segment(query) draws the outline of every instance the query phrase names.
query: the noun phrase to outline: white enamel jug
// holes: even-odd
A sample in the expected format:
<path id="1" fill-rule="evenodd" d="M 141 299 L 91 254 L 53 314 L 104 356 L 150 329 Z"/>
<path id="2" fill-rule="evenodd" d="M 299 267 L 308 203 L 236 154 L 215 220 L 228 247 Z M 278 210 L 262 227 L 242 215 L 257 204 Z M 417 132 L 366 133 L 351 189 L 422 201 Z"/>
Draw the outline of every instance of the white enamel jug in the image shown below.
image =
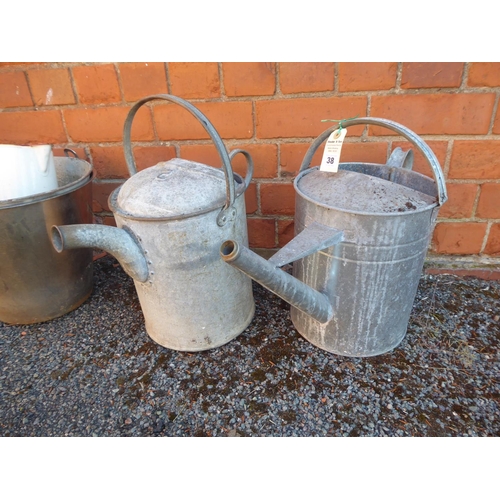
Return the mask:
<path id="1" fill-rule="evenodd" d="M 0 144 L 0 200 L 7 200 L 26 197 L 45 192 L 52 191 L 58 187 L 53 155 L 51 145 L 22 146 L 6 144 Z"/>

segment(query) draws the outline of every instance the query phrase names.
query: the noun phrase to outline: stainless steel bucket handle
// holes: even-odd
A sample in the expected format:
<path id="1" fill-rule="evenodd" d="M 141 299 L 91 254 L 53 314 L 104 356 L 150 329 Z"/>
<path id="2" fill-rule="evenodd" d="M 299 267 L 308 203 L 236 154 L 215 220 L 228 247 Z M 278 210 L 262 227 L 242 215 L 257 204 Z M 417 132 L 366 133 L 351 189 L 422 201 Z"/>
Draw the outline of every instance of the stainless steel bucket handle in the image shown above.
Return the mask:
<path id="1" fill-rule="evenodd" d="M 439 206 L 446 202 L 448 198 L 443 174 L 439 162 L 431 149 L 419 136 L 409 129 L 396 122 L 380 118 L 364 117 L 342 121 L 342 128 L 357 125 L 375 125 L 384 127 L 396 132 L 404 137 L 416 147 L 424 156 L 432 169 L 438 190 L 438 204 Z M 322 133 L 316 138 L 309 148 L 302 162 L 299 172 L 309 168 L 313 156 L 320 145 L 329 137 L 331 133 L 339 128 L 339 126 L 333 126 Z"/>
<path id="2" fill-rule="evenodd" d="M 206 116 L 190 103 L 179 97 L 168 94 L 156 94 L 144 98 L 135 103 L 129 112 L 125 122 L 123 135 L 124 139 L 124 149 L 125 157 L 128 169 L 131 176 L 137 173 L 136 164 L 132 153 L 131 134 L 132 121 L 139 108 L 146 103 L 150 101 L 159 99 L 173 102 L 185 108 L 198 119 L 211 138 L 221 158 L 226 180 L 226 202 L 220 213 L 218 214 L 217 221 L 219 225 L 223 225 L 229 220 L 233 220 L 236 216 L 236 211 L 233 206 L 235 199 L 235 189 L 233 172 L 231 166 L 231 158 L 225 146 L 216 130 Z M 250 155 L 244 151 L 247 161 Z M 253 172 L 253 162 L 251 166 Z"/>
<path id="3" fill-rule="evenodd" d="M 73 150 L 69 148 L 64 148 L 64 153 L 67 158 L 74 158 L 78 159 L 78 157 L 77 153 Z M 71 154 L 72 156 L 69 155 Z"/>

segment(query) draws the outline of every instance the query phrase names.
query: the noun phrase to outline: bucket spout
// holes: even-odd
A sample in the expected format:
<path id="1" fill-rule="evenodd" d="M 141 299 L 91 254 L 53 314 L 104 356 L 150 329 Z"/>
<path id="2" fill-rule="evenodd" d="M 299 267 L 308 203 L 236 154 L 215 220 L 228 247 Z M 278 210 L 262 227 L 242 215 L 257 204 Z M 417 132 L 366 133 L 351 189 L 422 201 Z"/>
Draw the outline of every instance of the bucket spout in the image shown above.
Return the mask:
<path id="1" fill-rule="evenodd" d="M 333 316 L 333 309 L 328 298 L 318 291 L 311 288 L 252 251 L 235 241 L 229 240 L 221 244 L 220 253 L 221 257 L 225 262 L 238 269 L 263 286 L 280 297 L 291 305 L 307 314 L 321 323 L 327 323 Z"/>
<path id="2" fill-rule="evenodd" d="M 114 256 L 122 266 L 125 272 L 135 280 L 141 282 L 145 282 L 148 278 L 148 265 L 143 250 L 132 234 L 126 230 L 114 227 L 94 224 L 73 224 L 75 225 L 53 226 L 51 235 L 52 239 L 52 243 L 57 252 L 78 248 L 98 248 L 103 250 Z"/>

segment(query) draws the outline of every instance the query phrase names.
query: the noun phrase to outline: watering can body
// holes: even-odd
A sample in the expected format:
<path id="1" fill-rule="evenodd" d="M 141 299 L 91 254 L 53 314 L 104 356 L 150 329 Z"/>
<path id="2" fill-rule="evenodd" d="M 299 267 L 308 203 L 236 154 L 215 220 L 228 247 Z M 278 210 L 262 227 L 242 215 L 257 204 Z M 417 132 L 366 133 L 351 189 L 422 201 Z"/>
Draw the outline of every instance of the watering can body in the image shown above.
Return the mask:
<path id="1" fill-rule="evenodd" d="M 342 229 L 342 241 L 335 245 L 310 255 L 293 263 L 293 276 L 316 290 L 321 290 L 330 300 L 334 313 L 330 321 L 321 323 L 294 307 L 290 310 L 292 321 L 298 332 L 313 344 L 332 353 L 356 357 L 373 356 L 385 353 L 396 347 L 404 338 L 434 223 L 438 212 L 438 207 L 429 195 L 428 204 L 418 209 L 386 213 L 370 213 L 327 207 L 311 200 L 298 188 L 296 195 L 295 231 L 298 235 L 305 230 L 309 221 L 313 220 L 330 227 Z M 320 172 L 310 169 L 303 172 L 304 176 Z M 305 178 L 301 176 L 295 180 L 298 187 Z M 355 198 L 359 195 L 354 191 L 349 194 Z M 382 166 L 373 166 L 380 173 Z M 410 171 L 416 177 L 421 175 Z"/>
<path id="2" fill-rule="evenodd" d="M 151 338 L 162 346 L 181 351 L 196 351 L 214 348 L 224 344 L 236 337 L 247 327 L 254 315 L 254 303 L 250 279 L 227 266 L 218 257 L 220 239 L 236 238 L 248 246 L 243 180 L 235 175 L 237 182 L 236 197 L 232 206 L 234 219 L 221 226 L 216 221 L 224 201 L 224 193 L 222 189 L 215 209 L 189 217 L 178 217 L 178 209 L 173 219 L 159 215 L 157 219 L 145 219 L 123 210 L 124 203 L 119 202 L 120 192 L 129 186 L 124 186 L 112 192 L 109 202 L 119 228 L 124 228 L 133 235 L 144 250 L 148 271 L 147 280 L 135 280 L 135 285 L 145 320 L 146 329 Z M 172 176 L 185 176 L 197 170 L 207 172 L 202 164 L 175 159 L 136 174 L 133 180 L 145 186 L 140 177 L 160 178 L 159 183 L 173 182 Z M 216 171 L 199 176 L 197 189 L 203 191 L 203 179 L 218 174 L 221 188 L 225 185 L 222 172 Z M 187 193 L 179 193 L 174 199 L 185 198 Z M 176 172 L 168 174 L 174 168 Z"/>
<path id="3" fill-rule="evenodd" d="M 244 193 L 251 179 L 253 167 L 250 155 L 246 151 L 236 150 L 228 153 L 219 136 L 206 117 L 191 104 L 175 96 L 161 94 L 142 99 L 131 108 L 124 127 L 125 156 L 131 177 L 110 195 L 109 204 L 116 220 L 117 228 L 97 226 L 53 227 L 53 243 L 58 250 L 90 246 L 104 249 L 117 258 L 125 270 L 133 279 L 144 316 L 147 333 L 155 342 L 170 349 L 182 351 L 202 351 L 223 345 L 239 335 L 252 320 L 255 308 L 251 280 L 223 263 L 219 257 L 220 239 L 235 238 L 248 247 L 248 242 Z M 137 172 L 131 146 L 130 137 L 132 121 L 138 109 L 145 103 L 156 99 L 162 99 L 181 105 L 198 118 L 213 140 L 222 161 L 223 169 L 215 168 L 199 163 L 176 158 Z M 235 155 L 241 153 L 247 158 L 248 166 L 246 178 L 233 174 L 230 162 Z"/>
<path id="4" fill-rule="evenodd" d="M 447 199 L 443 175 L 436 157 L 425 143 L 413 132 L 397 123 L 377 118 L 361 118 L 348 121 L 345 125 L 369 124 L 385 126 L 407 138 L 426 157 L 436 177 L 432 179 L 412 171 L 412 158 L 397 148 L 385 165 L 361 163 L 342 163 L 337 173 L 319 171 L 319 167 L 309 168 L 311 159 L 317 149 L 336 128 L 328 129 L 314 141 L 306 155 L 294 184 L 296 193 L 295 238 L 265 263 L 244 249 L 236 252 L 237 242 L 225 242 L 220 249 L 223 260 L 246 273 L 291 304 L 291 319 L 298 332 L 314 345 L 334 354 L 356 357 L 376 356 L 394 349 L 404 338 L 429 242 L 439 208 Z M 293 261 L 293 276 L 285 276 L 280 267 Z M 260 276 L 258 269 L 265 269 L 266 276 Z"/>

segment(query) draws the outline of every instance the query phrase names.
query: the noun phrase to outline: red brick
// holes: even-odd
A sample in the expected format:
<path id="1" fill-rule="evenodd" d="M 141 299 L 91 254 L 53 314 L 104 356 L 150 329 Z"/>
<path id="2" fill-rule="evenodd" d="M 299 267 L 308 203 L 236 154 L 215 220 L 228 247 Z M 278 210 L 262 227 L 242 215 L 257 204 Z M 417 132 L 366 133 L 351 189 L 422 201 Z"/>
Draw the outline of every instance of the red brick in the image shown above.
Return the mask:
<path id="1" fill-rule="evenodd" d="M 126 117 L 129 111 L 129 107 L 101 107 L 93 109 L 67 109 L 63 111 L 68 132 L 73 141 L 78 142 L 118 142 L 123 140 L 123 129 Z M 154 135 L 153 128 L 149 109 L 143 107 L 136 113 L 132 127 L 132 141 L 147 140 L 154 140 Z"/>
<path id="2" fill-rule="evenodd" d="M 17 71 L 13 72 L 0 74 L 0 108 L 24 107 L 33 105 L 27 82 L 25 73 L 21 71 Z"/>
<path id="3" fill-rule="evenodd" d="M 21 144 L 23 145 L 34 144 L 66 143 L 68 139 L 63 127 L 61 113 L 58 109 L 48 111 L 4 112 L 0 114 L 0 136 L 3 143 Z"/>
<path id="4" fill-rule="evenodd" d="M 130 101 L 136 101 L 151 95 L 168 93 L 165 63 L 161 63 L 149 62 L 145 63 L 125 63 L 119 64 L 119 68 L 125 100 Z"/>
<path id="5" fill-rule="evenodd" d="M 105 64 L 103 65 L 96 65 L 73 67 L 72 72 L 80 103 L 85 104 L 102 104 L 120 102 L 121 96 L 118 79 L 114 64 Z"/>
<path id="6" fill-rule="evenodd" d="M 220 96 L 220 85 L 218 68 L 218 64 L 214 62 L 195 62 L 191 63 L 177 62 L 168 63 L 168 70 L 172 94 L 184 98 L 214 98 Z"/>
<path id="7" fill-rule="evenodd" d="M 248 218 L 247 221 L 249 244 L 250 248 L 275 248 L 275 223 L 274 219 L 268 219 Z"/>
<path id="8" fill-rule="evenodd" d="M 334 90 L 334 63 L 296 62 L 294 63 L 279 63 L 279 69 L 280 89 L 284 94 L 313 92 L 330 91 Z"/>
<path id="9" fill-rule="evenodd" d="M 253 178 L 275 178 L 277 175 L 277 146 L 274 144 L 245 144 L 239 145 L 227 146 L 228 152 L 237 149 L 241 149 L 245 150 L 251 155 L 254 165 L 254 171 Z M 180 157 L 217 167 L 221 166 L 222 162 L 216 149 L 213 145 L 203 144 L 195 145 L 181 145 L 180 150 Z M 247 164 L 246 159 L 242 154 L 238 154 L 233 159 L 232 164 L 234 171 L 244 177 L 246 176 Z"/>
<path id="10" fill-rule="evenodd" d="M 500 179 L 500 141 L 460 141 L 456 140 L 453 147 L 448 178 L 453 179 Z"/>
<path id="11" fill-rule="evenodd" d="M 478 184 L 453 184 L 447 183 L 448 201 L 440 208 L 439 217 L 444 218 L 458 219 L 463 218 L 469 218 L 472 216 L 472 212 L 478 189 Z"/>
<path id="12" fill-rule="evenodd" d="M 325 119 L 345 119 L 358 115 L 363 117 L 366 113 L 367 99 L 364 95 L 354 97 L 312 98 L 286 99 L 261 101 L 256 101 L 257 125 L 257 137 L 262 138 L 301 137 L 315 137 L 319 135 L 333 123 L 321 121 Z M 364 131 L 364 126 L 349 127 L 349 136 L 359 136 Z"/>
<path id="13" fill-rule="evenodd" d="M 68 69 L 59 68 L 57 69 L 39 69 L 27 71 L 29 81 L 35 104 L 39 106 L 46 105 L 60 105 L 73 104 L 76 102 L 71 83 L 70 75 Z"/>
<path id="14" fill-rule="evenodd" d="M 273 178 L 277 177 L 277 165 L 278 161 L 277 150 L 278 149 L 276 144 L 244 144 L 235 146 L 229 148 L 230 150 L 239 149 L 246 150 L 252 157 L 254 168 L 253 178 Z M 237 154 L 233 160 L 234 170 L 243 176 L 246 175 L 247 164 L 246 159 L 242 154 Z"/>
<path id="15" fill-rule="evenodd" d="M 173 158 L 176 158 L 176 151 L 174 146 L 138 146 L 133 148 L 133 153 L 138 171 L 154 166 L 161 162 L 167 161 Z"/>
<path id="16" fill-rule="evenodd" d="M 110 212 L 111 210 L 108 204 L 108 200 L 110 193 L 123 184 L 123 182 L 96 182 L 94 181 L 92 186 L 93 202 L 93 207 L 92 209 L 94 213 L 98 213 L 104 211 Z"/>
<path id="17" fill-rule="evenodd" d="M 255 183 L 251 183 L 245 192 L 245 198 L 246 214 L 252 214 L 258 211 L 257 193 L 257 187 Z"/>
<path id="18" fill-rule="evenodd" d="M 341 162 L 385 163 L 387 158 L 388 144 L 384 142 L 357 142 L 353 143 L 344 143 L 341 153 Z M 309 147 L 311 143 L 285 143 L 280 145 L 280 154 L 281 176 L 296 176 Z M 310 167 L 320 166 L 325 142 L 317 150 L 312 159 Z"/>
<path id="19" fill-rule="evenodd" d="M 401 88 L 430 88 L 437 87 L 442 88 L 459 87 L 461 83 L 464 67 L 464 63 L 448 62 L 432 62 L 428 63 L 416 62 L 403 63 L 401 83 Z"/>
<path id="20" fill-rule="evenodd" d="M 196 107 L 205 115 L 215 128 L 222 139 L 239 138 L 250 138 L 253 134 L 253 126 L 252 103 L 244 101 L 236 102 L 220 102 L 196 103 Z M 185 109 L 175 104 L 154 106 L 154 118 L 158 135 L 161 140 L 179 140 L 210 139 L 209 135 L 198 120 Z"/>
<path id="21" fill-rule="evenodd" d="M 213 144 L 189 144 L 187 145 L 181 144 L 180 149 L 180 157 L 184 159 L 194 161 L 217 168 L 222 167 L 222 160 L 217 150 Z"/>
<path id="22" fill-rule="evenodd" d="M 495 256 L 500 256 L 500 224 L 496 223 L 491 226 L 486 246 L 485 245 L 484 253 L 488 255 Z"/>
<path id="23" fill-rule="evenodd" d="M 97 179 L 114 179 L 121 178 L 128 179 L 130 176 L 124 155 L 123 146 L 110 146 L 108 147 L 91 147 L 90 150 L 93 161 L 95 175 Z"/>
<path id="24" fill-rule="evenodd" d="M 405 140 L 401 141 L 392 141 L 392 151 L 397 147 L 401 147 L 405 151 L 412 149 L 414 153 L 414 159 L 413 170 L 429 177 L 434 177 L 432 170 L 427 160 L 410 142 Z M 448 145 L 448 141 L 430 141 L 426 140 L 425 142 L 432 150 L 439 162 L 442 170 L 444 169 Z"/>
<path id="25" fill-rule="evenodd" d="M 180 156 L 185 159 L 199 162 L 219 169 L 222 165 L 222 160 L 215 147 L 211 144 L 195 144 L 193 145 L 181 145 L 180 150 Z M 239 154 L 234 157 L 231 165 L 234 172 L 245 178 L 247 170 L 246 158 L 243 155 Z M 250 153 L 255 164 L 255 158 L 248 148 L 239 145 L 232 147 L 228 147 L 228 153 L 233 149 L 243 149 Z M 253 178 L 256 177 L 254 173 Z"/>
<path id="26" fill-rule="evenodd" d="M 418 134 L 487 134 L 490 124 L 495 97 L 493 93 L 485 94 L 425 94 L 405 95 L 373 96 L 370 114 L 374 117 L 382 117 L 400 123 Z M 377 135 L 391 135 L 395 133 L 383 127 L 370 127 L 370 134 Z"/>
<path id="27" fill-rule="evenodd" d="M 261 183 L 260 186 L 261 210 L 263 215 L 294 215 L 295 209 L 295 191 L 292 183 Z"/>
<path id="28" fill-rule="evenodd" d="M 357 62 L 353 63 L 345 62 L 339 64 L 339 70 L 338 79 L 340 92 L 350 92 L 372 90 L 387 90 L 395 87 L 397 74 L 397 63 L 383 62 Z"/>
<path id="29" fill-rule="evenodd" d="M 487 223 L 461 222 L 441 222 L 436 225 L 432 240 L 433 250 L 441 254 L 449 254 L 460 255 L 477 254 L 480 252 L 485 233 L 486 233 Z"/>
<path id="30" fill-rule="evenodd" d="M 470 64 L 469 68 L 467 85 L 473 87 L 481 87 L 485 86 L 490 87 L 495 87 L 500 86 L 500 63 L 496 62 L 476 62 Z"/>
<path id="31" fill-rule="evenodd" d="M 116 221 L 114 217 L 110 216 L 103 216 L 102 218 L 102 222 L 103 224 L 108 226 L 112 226 L 116 227 Z"/>
<path id="32" fill-rule="evenodd" d="M 298 173 L 305 155 L 310 147 L 310 143 L 284 143 L 280 145 L 280 169 L 282 177 L 295 177 Z M 314 155 L 311 162 L 312 167 L 319 165 L 321 161 L 323 148 L 321 145 Z"/>
<path id="33" fill-rule="evenodd" d="M 0 62 L 0 67 L 13 67 L 20 66 L 35 65 L 39 65 L 44 64 L 46 63 L 32 62 Z"/>
<path id="34" fill-rule="evenodd" d="M 290 241 L 294 238 L 294 219 L 285 219 L 283 220 L 278 220 L 278 247 L 282 247 L 286 245 Z"/>
<path id="35" fill-rule="evenodd" d="M 275 67 L 275 63 L 255 62 L 237 62 L 233 63 L 223 63 L 222 68 L 223 69 L 225 94 L 228 96 L 250 96 L 273 95 L 275 92 L 275 75 L 276 71 Z"/>
<path id="36" fill-rule="evenodd" d="M 493 126 L 493 133 L 496 134 L 500 134 L 500 106 L 498 106 L 497 109 L 497 111 L 495 119 Z"/>
<path id="37" fill-rule="evenodd" d="M 480 196 L 476 212 L 476 217 L 485 218 L 500 219 L 500 182 L 495 184 L 485 184 L 481 186 Z"/>

